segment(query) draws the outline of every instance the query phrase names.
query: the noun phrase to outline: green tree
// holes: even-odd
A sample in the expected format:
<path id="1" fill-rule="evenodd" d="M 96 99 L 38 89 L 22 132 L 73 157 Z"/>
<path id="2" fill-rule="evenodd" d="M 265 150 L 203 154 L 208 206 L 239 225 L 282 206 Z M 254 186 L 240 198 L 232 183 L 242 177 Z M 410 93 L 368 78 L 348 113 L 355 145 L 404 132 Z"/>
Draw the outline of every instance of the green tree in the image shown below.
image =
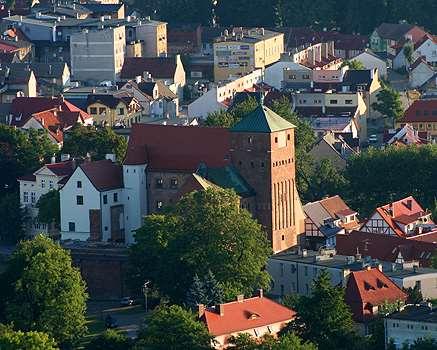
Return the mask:
<path id="1" fill-rule="evenodd" d="M 282 336 L 278 338 L 268 335 L 264 336 L 261 340 L 253 338 L 248 333 L 242 333 L 237 336 L 230 338 L 229 343 L 232 347 L 232 349 L 239 350 L 309 350 L 318 350 L 314 343 L 309 342 L 305 342 L 293 333 L 289 333 Z"/>
<path id="2" fill-rule="evenodd" d="M 41 196 L 37 203 L 38 213 L 38 220 L 43 223 L 50 224 L 54 223 L 58 227 L 60 223 L 60 198 L 59 191 L 55 190 L 52 190 L 47 193 Z"/>
<path id="3" fill-rule="evenodd" d="M 206 294 L 207 300 L 207 304 L 205 305 L 216 305 L 220 304 L 224 302 L 224 294 L 222 286 L 220 284 L 215 277 L 211 270 L 209 270 L 204 280 L 204 286 Z"/>
<path id="4" fill-rule="evenodd" d="M 12 192 L 18 190 L 18 185 L 17 178 L 23 175 L 30 174 L 39 168 L 55 154 L 58 150 L 57 146 L 51 142 L 47 135 L 47 131 L 33 129 L 25 130 L 16 129 L 12 127 L 0 124 L 0 169 L 3 169 L 0 173 L 0 195 L 7 192 Z"/>
<path id="5" fill-rule="evenodd" d="M 411 65 L 413 61 L 413 56 L 414 50 L 413 46 L 411 42 L 408 42 L 404 45 L 403 50 L 404 56 L 408 65 Z"/>
<path id="6" fill-rule="evenodd" d="M 123 161 L 127 148 L 127 142 L 124 137 L 116 134 L 113 130 L 108 127 L 104 128 L 97 128 L 93 126 L 84 126 L 77 123 L 68 133 L 65 138 L 62 153 L 68 153 L 75 157 L 86 157 L 88 153 L 94 160 L 104 159 L 106 154 L 114 153 L 119 162 Z"/>
<path id="7" fill-rule="evenodd" d="M 25 227 L 28 218 L 27 211 L 21 207 L 19 195 L 16 191 L 11 193 L 6 193 L 0 196 L 0 211 L 2 214 L 2 220 L 0 220 L 0 242 L 9 243 L 16 243 L 25 236 Z"/>
<path id="8" fill-rule="evenodd" d="M 413 304 L 420 304 L 423 300 L 423 296 L 421 292 L 420 287 L 417 285 L 416 284 L 413 288 L 411 287 L 407 288 L 405 291 L 408 295 L 408 303 Z"/>
<path id="9" fill-rule="evenodd" d="M 232 128 L 236 124 L 244 117 L 254 110 L 259 105 L 255 98 L 249 96 L 249 98 L 231 107 L 226 111 L 221 110 L 216 112 L 210 113 L 205 121 L 205 125 L 210 126 L 215 126 L 228 128 Z"/>
<path id="10" fill-rule="evenodd" d="M 186 299 L 186 303 L 192 310 L 196 310 L 198 304 L 203 304 L 209 306 L 217 305 L 223 302 L 223 289 L 221 285 L 217 282 L 213 273 L 209 270 L 207 274 L 202 281 L 196 274 L 193 279 L 193 283 L 188 291 Z"/>
<path id="11" fill-rule="evenodd" d="M 208 303 L 204 284 L 200 279 L 197 274 L 195 274 L 193 280 L 192 284 L 190 288 L 187 293 L 186 302 L 187 306 L 190 307 L 191 310 L 195 311 L 197 307 L 198 304 L 202 304 L 207 305 Z"/>
<path id="12" fill-rule="evenodd" d="M 38 331 L 45 332 L 52 337 L 63 347 L 71 345 L 83 335 L 86 330 L 85 322 L 86 300 L 85 284 L 76 268 L 72 267 L 70 254 L 48 238 L 39 234 L 35 239 L 21 242 L 9 260 L 5 271 L 1 276 L 1 305 L 7 322 L 12 322 L 18 329 L 26 331 Z"/>
<path id="13" fill-rule="evenodd" d="M 124 334 L 116 330 L 112 329 L 107 329 L 102 333 L 98 336 L 93 339 L 85 348 L 85 350 L 128 350 L 132 348 L 132 343 L 128 337 Z"/>
<path id="14" fill-rule="evenodd" d="M 137 344 L 135 349 L 142 350 L 166 350 L 170 349 L 175 350 L 203 350 L 212 349 L 211 345 L 212 337 L 208 332 L 204 324 L 197 320 L 196 315 L 176 305 L 170 306 L 160 306 L 150 315 L 146 321 L 147 326 L 140 332 Z"/>
<path id="15" fill-rule="evenodd" d="M 345 67 L 347 66 L 352 70 L 364 70 L 366 69 L 362 62 L 357 60 L 346 60 L 342 63 L 341 67 Z"/>
<path id="16" fill-rule="evenodd" d="M 46 333 L 40 332 L 31 331 L 27 332 L 19 331 L 14 331 L 12 326 L 8 326 L 0 324 L 0 349 L 5 350 L 57 350 L 59 349 L 54 339 L 50 338 Z"/>
<path id="17" fill-rule="evenodd" d="M 146 216 L 144 226 L 136 232 L 136 243 L 130 249 L 131 272 L 129 273 L 131 285 L 139 287 L 144 280 L 151 280 L 160 291 L 176 302 L 182 302 L 186 296 L 184 291 L 188 290 L 195 275 L 206 276 L 210 270 L 223 288 L 225 299 L 232 299 L 238 294 L 250 294 L 258 288 L 268 289 L 270 279 L 264 267 L 271 252 L 270 245 L 261 226 L 252 218 L 249 212 L 239 207 L 239 198 L 234 191 L 215 188 L 211 188 L 204 191 L 195 191 L 184 196 L 168 214 Z"/>
<path id="18" fill-rule="evenodd" d="M 404 112 L 401 100 L 400 99 L 400 94 L 392 88 L 385 86 L 377 95 L 377 102 L 372 103 L 372 108 L 377 111 L 381 113 L 383 116 L 391 121 L 398 121 L 402 117 Z"/>
<path id="19" fill-rule="evenodd" d="M 303 296 L 286 301 L 287 305 L 297 312 L 296 318 L 290 322 L 284 332 L 292 331 L 303 338 L 317 344 L 319 349 L 347 349 L 351 341 L 358 338 L 354 331 L 354 325 L 351 312 L 344 300 L 344 292 L 343 288 L 331 285 L 330 275 L 324 269 L 314 282 L 311 296 Z"/>

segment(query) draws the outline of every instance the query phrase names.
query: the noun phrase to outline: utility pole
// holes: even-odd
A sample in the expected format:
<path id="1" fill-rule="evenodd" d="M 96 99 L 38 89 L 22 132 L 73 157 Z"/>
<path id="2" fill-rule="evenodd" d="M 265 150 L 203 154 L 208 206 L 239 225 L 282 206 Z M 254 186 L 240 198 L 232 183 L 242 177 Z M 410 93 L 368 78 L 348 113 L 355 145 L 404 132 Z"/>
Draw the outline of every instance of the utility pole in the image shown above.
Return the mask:
<path id="1" fill-rule="evenodd" d="M 147 299 L 148 286 L 150 282 L 151 281 L 145 281 L 142 288 L 145 299 L 145 308 L 147 314 L 148 311 L 148 297 Z"/>

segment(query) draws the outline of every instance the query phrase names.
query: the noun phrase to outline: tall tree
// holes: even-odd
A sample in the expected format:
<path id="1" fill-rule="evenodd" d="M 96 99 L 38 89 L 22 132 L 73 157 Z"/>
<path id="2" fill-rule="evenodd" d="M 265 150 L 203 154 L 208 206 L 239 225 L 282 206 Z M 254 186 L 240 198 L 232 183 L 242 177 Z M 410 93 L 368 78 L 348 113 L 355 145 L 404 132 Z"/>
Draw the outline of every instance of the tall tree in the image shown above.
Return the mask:
<path id="1" fill-rule="evenodd" d="M 293 331 L 304 339 L 316 343 L 321 350 L 338 349 L 348 349 L 351 340 L 357 337 L 354 332 L 354 325 L 351 312 L 344 300 L 344 290 L 340 287 L 332 286 L 329 274 L 323 270 L 314 282 L 311 296 L 302 296 L 291 300 L 291 305 L 287 305 L 297 312 L 295 320 L 291 321 L 286 330 L 287 331 Z"/>
<path id="2" fill-rule="evenodd" d="M 168 306 L 159 306 L 146 320 L 147 325 L 139 334 L 137 345 L 138 350 L 165 350 L 169 349 L 178 350 L 205 350 L 212 349 L 211 344 L 212 338 L 206 329 L 205 325 L 196 319 L 196 315 L 176 305 Z"/>
<path id="3" fill-rule="evenodd" d="M 186 299 L 186 304 L 193 310 L 197 310 L 197 305 L 202 304 L 206 306 L 210 306 L 217 305 L 223 302 L 224 297 L 223 294 L 223 288 L 216 279 L 214 275 L 210 269 L 206 276 L 201 280 L 196 274 L 193 279 L 193 283 L 188 291 Z"/>
<path id="4" fill-rule="evenodd" d="M 93 126 L 84 126 L 77 123 L 66 136 L 63 147 L 62 152 L 70 154 L 75 157 L 84 157 L 88 154 L 95 160 L 104 159 L 106 154 L 114 153 L 119 162 L 123 161 L 127 148 L 127 141 L 123 136 L 117 135 L 111 128 L 97 128 Z"/>
<path id="5" fill-rule="evenodd" d="M 261 226 L 254 220 L 249 212 L 239 207 L 239 197 L 231 190 L 211 188 L 206 190 L 189 193 L 181 199 L 170 213 L 163 215 L 150 215 L 145 218 L 144 226 L 136 232 L 136 243 L 131 248 L 130 258 L 132 271 L 129 273 L 131 284 L 138 286 L 145 280 L 151 280 L 159 290 L 176 302 L 183 302 L 194 276 L 206 276 L 210 270 L 223 288 L 225 299 L 232 299 L 239 294 L 249 295 L 258 288 L 268 289 L 270 279 L 264 268 L 271 251 L 269 243 Z"/>
<path id="6" fill-rule="evenodd" d="M 16 243 L 25 236 L 25 225 L 27 224 L 28 216 L 27 211 L 21 207 L 19 195 L 16 191 L 11 193 L 7 193 L 0 195 L 0 211 L 2 214 L 2 220 L 0 220 L 0 242 L 7 243 Z"/>
<path id="7" fill-rule="evenodd" d="M 377 95 L 377 102 L 372 103 L 372 108 L 377 111 L 381 113 L 384 117 L 388 119 L 392 122 L 398 121 L 403 115 L 404 111 L 400 97 L 400 93 L 391 88 L 386 85 Z"/>
<path id="8" fill-rule="evenodd" d="M 415 287 L 410 287 L 405 290 L 405 291 L 408 295 L 408 303 L 413 304 L 420 304 L 423 300 L 423 296 L 420 287 L 417 285 L 413 286 Z"/>
<path id="9" fill-rule="evenodd" d="M 37 203 L 38 213 L 38 220 L 43 223 L 50 224 L 54 223 L 58 227 L 60 223 L 60 198 L 59 191 L 55 190 L 52 190 L 47 193 L 41 196 Z"/>
<path id="10" fill-rule="evenodd" d="M 55 340 L 45 333 L 32 331 L 27 332 L 19 331 L 14 331 L 12 326 L 8 326 L 0 324 L 0 349 L 5 350 L 59 350 L 55 341 Z"/>
<path id="11" fill-rule="evenodd" d="M 85 350 L 128 350 L 132 348 L 132 343 L 130 339 L 124 334 L 116 330 L 112 329 L 107 329 L 102 333 L 98 336 L 93 339 L 85 348 Z"/>
<path id="12" fill-rule="evenodd" d="M 4 311 L 3 315 L 8 322 L 13 322 L 14 326 L 21 330 L 28 331 L 38 331 L 45 332 L 56 340 L 63 348 L 72 344 L 82 336 L 86 330 L 85 321 L 86 299 L 85 284 L 76 268 L 72 267 L 70 254 L 48 238 L 40 235 L 33 240 L 21 242 L 11 257 L 4 273 L 0 276 L 1 288 L 1 306 Z"/>

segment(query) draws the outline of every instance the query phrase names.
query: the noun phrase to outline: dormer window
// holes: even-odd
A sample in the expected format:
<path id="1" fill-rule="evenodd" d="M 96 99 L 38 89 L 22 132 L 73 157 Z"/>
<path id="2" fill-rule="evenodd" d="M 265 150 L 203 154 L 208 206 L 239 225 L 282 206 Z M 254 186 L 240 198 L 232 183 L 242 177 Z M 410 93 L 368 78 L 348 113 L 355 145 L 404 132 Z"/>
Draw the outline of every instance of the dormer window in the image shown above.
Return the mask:
<path id="1" fill-rule="evenodd" d="M 156 178 L 156 188 L 163 188 L 163 180 L 162 178 L 158 178 L 157 180 Z"/>

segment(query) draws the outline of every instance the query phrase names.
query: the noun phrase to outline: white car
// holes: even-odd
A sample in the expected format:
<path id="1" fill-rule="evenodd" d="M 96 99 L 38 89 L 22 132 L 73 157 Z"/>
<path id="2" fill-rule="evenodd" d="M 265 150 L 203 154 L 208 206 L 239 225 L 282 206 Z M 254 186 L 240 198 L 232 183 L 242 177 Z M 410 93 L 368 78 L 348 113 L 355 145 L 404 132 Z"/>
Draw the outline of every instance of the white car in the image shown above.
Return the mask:
<path id="1" fill-rule="evenodd" d="M 133 298 L 129 297 L 123 297 L 120 302 L 121 305 L 124 306 L 129 306 L 133 305 L 134 302 Z"/>

